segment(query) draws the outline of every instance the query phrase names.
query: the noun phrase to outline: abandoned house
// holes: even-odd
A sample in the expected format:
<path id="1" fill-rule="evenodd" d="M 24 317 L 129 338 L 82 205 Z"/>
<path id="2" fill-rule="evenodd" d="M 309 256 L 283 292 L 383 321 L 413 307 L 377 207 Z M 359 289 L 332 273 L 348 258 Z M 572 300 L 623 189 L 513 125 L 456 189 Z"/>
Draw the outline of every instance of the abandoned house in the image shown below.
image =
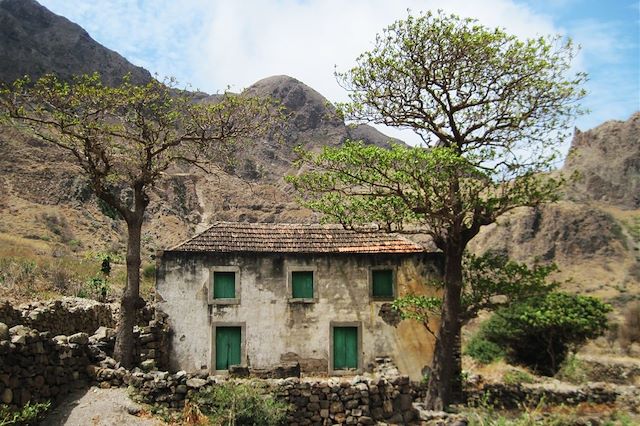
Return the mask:
<path id="1" fill-rule="evenodd" d="M 172 330 L 170 362 L 172 369 L 191 371 L 206 369 L 214 373 L 222 373 L 232 365 L 242 365 L 258 369 L 269 369 L 285 363 L 299 362 L 302 372 L 308 374 L 353 374 L 371 369 L 376 357 L 391 357 L 402 373 L 418 379 L 424 366 L 429 364 L 434 341 L 419 322 L 401 321 L 397 312 L 390 307 L 395 296 L 410 293 L 421 294 L 430 291 L 424 281 L 441 275 L 441 255 L 400 236 L 381 233 L 360 233 L 333 226 L 290 224 L 227 223 L 219 222 L 187 241 L 161 254 L 158 265 L 156 294 L 159 309 L 167 314 Z"/>

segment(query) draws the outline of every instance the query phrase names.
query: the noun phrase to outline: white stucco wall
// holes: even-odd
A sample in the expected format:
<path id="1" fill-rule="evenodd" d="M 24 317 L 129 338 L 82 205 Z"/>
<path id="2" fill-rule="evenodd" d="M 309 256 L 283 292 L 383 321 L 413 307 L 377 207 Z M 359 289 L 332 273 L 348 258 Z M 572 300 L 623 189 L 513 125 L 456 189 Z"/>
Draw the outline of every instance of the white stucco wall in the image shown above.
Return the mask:
<path id="1" fill-rule="evenodd" d="M 173 332 L 171 354 L 171 368 L 192 371 L 215 368 L 212 351 L 215 326 L 244 324 L 243 363 L 255 368 L 270 368 L 284 361 L 299 360 L 303 372 L 330 373 L 331 344 L 330 335 L 332 323 L 352 323 L 361 326 L 361 349 L 359 358 L 362 369 L 367 370 L 378 356 L 391 356 L 402 372 L 416 379 L 420 377 L 422 368 L 430 363 L 433 341 L 420 324 L 411 320 L 389 325 L 379 314 L 381 305 L 390 302 L 374 301 L 370 296 L 369 272 L 372 267 L 388 266 L 396 271 L 396 292 L 400 294 L 429 292 L 423 281 L 438 274 L 437 257 L 433 255 L 276 255 L 245 254 L 241 255 L 164 252 L 158 267 L 157 290 L 158 308 L 168 314 Z M 239 271 L 239 305 L 211 305 L 207 294 L 211 289 L 212 271 L 217 266 L 236 266 Z M 315 303 L 290 303 L 287 285 L 287 270 L 297 267 L 314 269 L 314 282 L 317 298 Z"/>

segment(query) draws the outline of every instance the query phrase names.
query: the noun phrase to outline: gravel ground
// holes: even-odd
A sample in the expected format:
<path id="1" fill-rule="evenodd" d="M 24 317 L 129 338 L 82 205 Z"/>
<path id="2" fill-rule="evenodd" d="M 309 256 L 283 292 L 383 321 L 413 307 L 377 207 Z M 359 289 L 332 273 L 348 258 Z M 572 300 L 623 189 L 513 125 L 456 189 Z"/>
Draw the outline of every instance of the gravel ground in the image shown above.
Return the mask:
<path id="1" fill-rule="evenodd" d="M 42 426 L 56 426 L 60 425 L 77 426 L 157 426 L 166 424 L 159 420 L 135 415 L 129 413 L 139 413 L 141 407 L 128 398 L 126 389 L 121 388 L 103 389 L 93 387 L 89 389 L 70 394 L 61 404 L 54 408 L 40 424 Z"/>

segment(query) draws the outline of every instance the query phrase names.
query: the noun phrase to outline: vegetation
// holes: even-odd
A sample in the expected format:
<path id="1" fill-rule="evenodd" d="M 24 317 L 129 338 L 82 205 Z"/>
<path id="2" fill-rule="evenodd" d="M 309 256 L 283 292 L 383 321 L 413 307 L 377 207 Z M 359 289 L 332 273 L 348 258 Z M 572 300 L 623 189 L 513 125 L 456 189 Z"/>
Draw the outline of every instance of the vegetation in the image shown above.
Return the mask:
<path id="1" fill-rule="evenodd" d="M 561 380 L 576 384 L 583 384 L 587 382 L 589 370 L 585 364 L 574 354 L 569 354 L 562 362 L 556 377 Z"/>
<path id="2" fill-rule="evenodd" d="M 443 409 L 460 396 L 460 329 L 462 324 L 463 254 L 468 243 L 479 231 L 481 226 L 493 223 L 497 217 L 519 206 L 533 206 L 556 199 L 560 182 L 540 172 L 549 170 L 556 158 L 556 147 L 563 141 L 580 109 L 576 103 L 585 95 L 580 86 L 586 77 L 582 74 L 568 76 L 571 61 L 576 52 L 571 42 L 545 36 L 523 41 L 501 30 L 484 27 L 474 20 L 439 14 L 427 13 L 397 21 L 377 36 L 373 49 L 359 56 L 356 67 L 337 75 L 338 80 L 349 92 L 350 102 L 339 106 L 346 119 L 384 124 L 412 130 L 422 138 L 427 148 L 395 146 L 389 150 L 354 142 L 346 143 L 343 148 L 325 148 L 320 154 L 302 153 L 302 162 L 309 166 L 309 171 L 291 179 L 306 206 L 349 228 L 375 223 L 384 231 L 417 230 L 430 236 L 444 255 L 444 282 L 440 326 L 438 331 L 426 402 L 428 409 Z"/>
<path id="3" fill-rule="evenodd" d="M 6 404 L 0 404 L 0 426 L 19 425 L 27 425 L 36 424 L 37 421 L 42 420 L 44 414 L 48 411 L 51 406 L 51 402 L 47 401 L 46 402 L 36 403 L 29 402 L 18 410 L 11 410 Z"/>
<path id="4" fill-rule="evenodd" d="M 556 406 L 550 406 L 542 402 L 534 407 L 523 406 L 521 409 L 513 411 L 498 410 L 486 401 L 482 401 L 477 407 L 463 409 L 463 414 L 467 417 L 469 426 L 562 426 L 586 424 L 592 424 L 594 414 L 598 417 L 598 424 L 605 426 L 631 426 L 636 424 L 636 420 L 627 414 L 604 405 L 590 404 L 584 404 L 576 407 Z"/>
<path id="5" fill-rule="evenodd" d="M 607 313 L 611 310 L 610 306 L 593 297 L 575 295 L 553 292 L 545 296 L 534 297 L 499 310 L 483 325 L 480 332 L 484 338 L 506 349 L 507 355 L 510 360 L 530 367 L 541 373 L 551 375 L 555 374 L 570 350 L 583 343 L 589 338 L 594 338 L 604 333 L 607 329 Z"/>
<path id="6" fill-rule="evenodd" d="M 505 350 L 495 343 L 484 338 L 481 334 L 477 333 L 468 342 L 464 353 L 479 362 L 485 364 L 489 364 L 505 357 L 506 355 Z"/>
<path id="7" fill-rule="evenodd" d="M 71 83 L 64 82 L 52 75 L 47 75 L 34 82 L 22 79 L 0 89 L 0 110 L 17 126 L 23 126 L 40 140 L 67 153 L 85 173 L 96 196 L 122 218 L 127 225 L 126 286 L 122 298 L 114 356 L 125 367 L 132 367 L 133 343 L 133 329 L 136 309 L 140 307 L 141 229 L 149 200 L 148 190 L 162 179 L 169 168 L 181 163 L 191 164 L 205 171 L 220 170 L 234 161 L 235 155 L 245 139 L 263 135 L 280 122 L 280 109 L 271 100 L 254 98 L 226 93 L 215 104 L 196 103 L 188 93 L 174 90 L 172 80 L 166 84 L 153 80 L 142 87 L 132 84 L 126 76 L 118 87 L 105 87 L 98 74 L 75 77 Z"/>
<path id="8" fill-rule="evenodd" d="M 211 425 L 256 425 L 272 426 L 284 424 L 289 408 L 287 404 L 278 401 L 272 396 L 264 392 L 253 384 L 239 384 L 225 383 L 201 390 L 191 399 L 192 406 L 189 413 L 200 412 L 208 418 Z"/>
<path id="9" fill-rule="evenodd" d="M 640 343 L 640 302 L 634 302 L 627 306 L 623 313 L 623 323 L 618 328 L 619 337 L 622 348 L 628 353 L 630 351 L 632 343 Z"/>
<path id="10" fill-rule="evenodd" d="M 531 297 L 544 295 L 557 288 L 559 283 L 548 280 L 550 274 L 558 269 L 554 264 L 548 265 L 534 264 L 531 268 L 525 264 L 509 260 L 506 256 L 490 252 L 480 256 L 469 253 L 465 253 L 463 260 L 460 318 L 461 324 L 465 325 L 470 321 L 478 316 L 479 312 L 485 310 L 494 310 L 524 300 Z M 420 321 L 430 333 L 434 334 L 429 325 L 429 319 L 437 318 L 441 311 L 443 300 L 442 296 L 430 296 L 409 294 L 398 298 L 394 302 L 394 308 L 400 311 L 403 318 Z M 441 291 L 444 284 L 441 280 L 427 283 Z"/>

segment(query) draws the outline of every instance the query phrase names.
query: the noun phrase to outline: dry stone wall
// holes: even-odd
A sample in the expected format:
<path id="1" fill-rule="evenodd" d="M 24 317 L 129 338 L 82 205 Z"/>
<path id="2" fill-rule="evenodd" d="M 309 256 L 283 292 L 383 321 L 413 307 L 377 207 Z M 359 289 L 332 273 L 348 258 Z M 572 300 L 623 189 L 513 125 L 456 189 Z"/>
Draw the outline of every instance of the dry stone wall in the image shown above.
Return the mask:
<path id="1" fill-rule="evenodd" d="M 57 401 L 73 390 L 87 386 L 89 379 L 86 368 L 90 363 L 89 339 L 87 333 L 79 333 L 69 336 L 58 336 L 54 338 L 47 332 L 42 333 L 30 328 L 20 325 L 11 328 L 0 322 L 0 402 L 14 408 L 24 405 L 29 401 L 36 402 L 50 400 Z"/>
<path id="2" fill-rule="evenodd" d="M 4 323 L 10 327 L 17 325 L 23 325 L 43 332 L 47 331 L 54 335 L 69 335 L 79 332 L 83 332 L 91 335 L 101 326 L 114 327 L 116 323 L 113 310 L 110 305 L 97 302 L 88 299 L 72 298 L 65 298 L 57 300 L 44 302 L 34 302 L 15 308 L 6 302 L 0 306 L 0 322 Z"/>
<path id="3" fill-rule="evenodd" d="M 7 303 L 0 305 L 0 402 L 14 408 L 24 405 L 29 401 L 35 402 L 49 400 L 55 402 L 74 389 L 87 386 L 95 377 L 95 365 L 99 364 L 116 369 L 120 366 L 111 357 L 115 340 L 115 327 L 114 309 L 109 305 L 83 299 L 66 298 L 61 300 L 33 303 L 15 308 Z M 146 363 L 154 368 L 165 368 L 168 363 L 167 341 L 169 330 L 164 317 L 156 313 L 151 306 L 139 311 L 138 320 L 143 324 L 135 327 L 136 346 L 134 350 L 140 363 Z"/>
<path id="4" fill-rule="evenodd" d="M 382 378 L 370 379 L 359 377 L 351 380 L 337 379 L 309 380 L 296 378 L 260 380 L 265 390 L 294 407 L 286 423 L 291 425 L 326 424 L 374 424 L 378 421 L 397 424 L 408 424 L 419 419 L 419 412 L 413 406 L 413 402 L 421 396 L 423 389 L 418 385 L 412 384 L 407 376 L 400 376 L 392 379 Z M 136 369 L 132 373 L 122 368 L 95 367 L 91 372 L 94 379 L 103 388 L 118 386 L 129 386 L 134 388 L 141 402 L 156 404 L 175 409 L 181 409 L 191 394 L 203 388 L 229 381 L 233 383 L 251 383 L 251 379 L 229 379 L 218 376 L 209 376 L 205 373 L 199 374 L 189 374 L 183 371 L 172 374 L 162 371 L 146 372 Z"/>

